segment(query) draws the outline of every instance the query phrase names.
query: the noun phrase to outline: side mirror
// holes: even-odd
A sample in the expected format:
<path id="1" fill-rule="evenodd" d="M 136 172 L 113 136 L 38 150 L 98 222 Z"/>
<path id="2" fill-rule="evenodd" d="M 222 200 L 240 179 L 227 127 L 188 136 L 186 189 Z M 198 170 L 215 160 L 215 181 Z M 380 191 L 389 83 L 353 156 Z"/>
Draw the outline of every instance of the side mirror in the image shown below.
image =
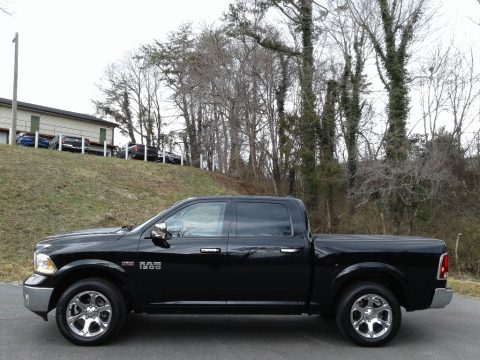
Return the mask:
<path id="1" fill-rule="evenodd" d="M 159 224 L 155 224 L 151 232 L 151 236 L 153 240 L 160 240 L 164 241 L 167 240 L 168 232 L 166 223 L 157 223 Z"/>

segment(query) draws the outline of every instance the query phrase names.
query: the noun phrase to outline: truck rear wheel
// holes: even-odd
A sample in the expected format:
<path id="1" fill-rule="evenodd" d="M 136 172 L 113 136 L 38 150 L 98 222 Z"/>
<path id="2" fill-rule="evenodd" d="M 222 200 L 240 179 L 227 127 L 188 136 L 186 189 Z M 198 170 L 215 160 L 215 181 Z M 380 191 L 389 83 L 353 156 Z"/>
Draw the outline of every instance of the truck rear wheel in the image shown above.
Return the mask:
<path id="1" fill-rule="evenodd" d="M 347 289 L 341 297 L 336 310 L 336 319 L 337 325 L 342 333 L 358 345 L 372 347 L 385 345 L 395 337 L 401 324 L 401 309 L 398 301 L 392 292 L 384 286 L 376 283 L 359 283 Z"/>
<path id="2" fill-rule="evenodd" d="M 123 296 L 116 286 L 110 282 L 102 279 L 93 278 L 76 282 L 65 290 L 58 301 L 56 311 L 56 320 L 58 328 L 64 337 L 71 342 L 78 345 L 98 345 L 110 340 L 119 332 L 123 325 L 126 313 L 126 306 Z"/>

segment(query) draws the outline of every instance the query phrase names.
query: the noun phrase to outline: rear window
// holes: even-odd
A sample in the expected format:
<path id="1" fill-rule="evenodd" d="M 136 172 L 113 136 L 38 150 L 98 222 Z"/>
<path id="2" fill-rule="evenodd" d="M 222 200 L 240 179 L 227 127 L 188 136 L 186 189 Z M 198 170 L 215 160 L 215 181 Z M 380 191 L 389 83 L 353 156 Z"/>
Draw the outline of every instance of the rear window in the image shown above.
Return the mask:
<path id="1" fill-rule="evenodd" d="M 287 208 L 284 205 L 276 203 L 250 202 L 237 202 L 237 236 L 252 237 L 284 237 L 292 235 L 292 230 L 291 223 Z"/>

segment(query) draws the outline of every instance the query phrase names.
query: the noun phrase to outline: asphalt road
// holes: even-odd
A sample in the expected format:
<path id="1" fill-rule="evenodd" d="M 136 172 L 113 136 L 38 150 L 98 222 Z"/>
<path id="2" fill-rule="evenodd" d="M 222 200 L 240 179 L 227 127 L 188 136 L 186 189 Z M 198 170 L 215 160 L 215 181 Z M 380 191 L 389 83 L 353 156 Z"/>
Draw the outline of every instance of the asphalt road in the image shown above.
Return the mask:
<path id="1" fill-rule="evenodd" d="M 57 330 L 53 313 L 49 314 L 49 322 L 45 322 L 39 317 L 26 310 L 23 306 L 20 286 L 0 285 L 0 359 L 18 360 L 27 359 L 82 359 L 127 359 L 131 360 L 150 359 L 332 359 L 420 359 L 424 360 L 455 359 L 480 359 L 480 300 L 462 296 L 454 296 L 453 302 L 444 310 L 428 310 L 404 314 L 402 326 L 396 338 L 387 347 L 371 349 L 356 347 L 341 336 L 333 320 L 325 320 L 317 316 L 284 316 L 176 315 L 130 315 L 119 337 L 112 343 L 99 347 L 78 347 L 67 342 Z"/>

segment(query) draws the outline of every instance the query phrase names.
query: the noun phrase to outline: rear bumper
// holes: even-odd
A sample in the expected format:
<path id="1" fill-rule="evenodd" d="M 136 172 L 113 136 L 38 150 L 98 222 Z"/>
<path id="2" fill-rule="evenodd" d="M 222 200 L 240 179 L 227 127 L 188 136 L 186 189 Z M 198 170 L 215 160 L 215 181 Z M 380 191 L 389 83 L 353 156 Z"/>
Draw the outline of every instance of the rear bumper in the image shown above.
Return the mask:
<path id="1" fill-rule="evenodd" d="M 432 302 L 430 306 L 430 308 L 442 308 L 449 304 L 451 302 L 453 295 L 453 290 L 449 288 L 437 288 L 435 290 Z"/>

